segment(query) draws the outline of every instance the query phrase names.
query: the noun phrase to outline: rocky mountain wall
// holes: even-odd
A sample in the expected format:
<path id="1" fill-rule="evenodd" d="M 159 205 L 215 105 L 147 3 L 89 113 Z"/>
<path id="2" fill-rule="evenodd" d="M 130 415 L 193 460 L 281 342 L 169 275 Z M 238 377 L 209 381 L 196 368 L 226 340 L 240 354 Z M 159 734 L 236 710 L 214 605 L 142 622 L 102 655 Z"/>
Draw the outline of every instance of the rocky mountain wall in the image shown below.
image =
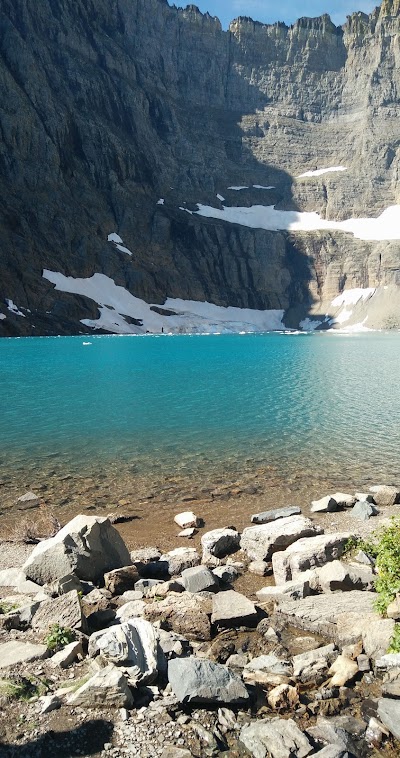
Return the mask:
<path id="1" fill-rule="evenodd" d="M 145 301 L 162 305 L 168 297 L 247 308 L 284 310 L 289 326 L 310 313 L 325 312 L 330 301 L 345 288 L 400 286 L 400 240 L 358 240 L 353 234 L 331 231 L 273 231 L 196 215 L 198 202 L 214 208 L 261 205 L 283 210 L 318 212 L 322 219 L 340 221 L 355 217 L 377 217 L 388 207 L 400 204 L 399 59 L 399 1 L 387 0 L 369 16 L 354 13 L 342 29 L 334 26 L 327 15 L 314 19 L 301 19 L 290 28 L 282 24 L 262 25 L 242 17 L 233 22 L 226 33 L 218 21 L 190 6 L 185 10 L 172 8 L 163 0 L 1 0 L 0 21 L 0 331 L 2 335 L 72 333 L 85 331 L 80 319 L 97 319 L 99 310 L 92 298 L 57 292 L 42 275 L 44 269 L 83 279 L 100 272 Z M 299 178 L 302 173 L 333 166 L 347 167 L 345 171 Z M 111 233 L 117 233 L 132 254 L 128 255 L 106 240 Z M 390 316 L 385 305 L 382 324 Z"/>

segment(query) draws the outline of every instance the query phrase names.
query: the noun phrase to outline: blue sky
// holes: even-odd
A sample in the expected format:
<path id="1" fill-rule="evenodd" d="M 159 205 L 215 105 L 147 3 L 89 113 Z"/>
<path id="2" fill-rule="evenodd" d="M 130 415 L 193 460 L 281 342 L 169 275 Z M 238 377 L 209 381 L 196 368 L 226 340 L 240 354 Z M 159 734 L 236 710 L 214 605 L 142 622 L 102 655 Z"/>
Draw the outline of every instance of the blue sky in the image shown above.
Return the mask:
<path id="1" fill-rule="evenodd" d="M 290 24 L 301 16 L 318 16 L 326 12 L 330 14 L 335 24 L 343 24 L 347 15 L 359 10 L 370 13 L 376 5 L 380 4 L 379 0 L 301 0 L 280 0 L 279 4 L 271 0 L 193 0 L 193 4 L 197 5 L 203 13 L 207 11 L 212 15 L 218 16 L 226 29 L 230 21 L 238 16 L 249 16 L 256 20 L 269 23 L 280 21 Z M 169 0 L 170 4 L 186 7 L 189 2 L 177 0 Z"/>

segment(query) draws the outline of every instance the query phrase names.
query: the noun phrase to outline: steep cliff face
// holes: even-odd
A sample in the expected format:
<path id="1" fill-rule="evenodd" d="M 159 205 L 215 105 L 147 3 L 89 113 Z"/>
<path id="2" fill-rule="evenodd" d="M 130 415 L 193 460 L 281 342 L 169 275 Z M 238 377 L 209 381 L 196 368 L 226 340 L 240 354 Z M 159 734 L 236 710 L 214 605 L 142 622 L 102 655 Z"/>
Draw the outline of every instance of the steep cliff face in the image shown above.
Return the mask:
<path id="1" fill-rule="evenodd" d="M 0 335 L 90 332 L 81 320 L 96 321 L 100 305 L 123 315 L 129 331 L 147 330 L 135 308 L 122 311 L 110 296 L 87 297 L 84 285 L 77 287 L 72 281 L 103 273 L 103 286 L 115 284 L 161 310 L 167 299 L 210 302 L 220 306 L 285 311 L 284 322 L 293 327 L 308 315 L 331 313 L 330 304 L 343 289 L 381 288 L 370 326 L 395 326 L 400 319 L 400 232 L 400 180 L 399 86 L 400 82 L 399 1 L 387 0 L 372 15 L 354 14 L 343 28 L 334 27 L 328 16 L 300 20 L 292 27 L 259 24 L 241 17 L 224 33 L 218 21 L 190 6 L 185 10 L 172 9 L 165 0 L 12 0 L 2 0 L 0 15 Z M 397 204 L 389 221 L 370 233 L 349 231 L 333 222 L 347 222 L 352 218 L 375 218 Z M 61 274 L 56 292 L 46 271 Z M 305 216 L 305 212 L 319 213 L 319 221 Z M 257 220 L 253 221 L 254 206 L 261 206 Z M 271 205 L 279 215 L 271 223 Z M 357 318 L 365 315 L 358 304 Z"/>

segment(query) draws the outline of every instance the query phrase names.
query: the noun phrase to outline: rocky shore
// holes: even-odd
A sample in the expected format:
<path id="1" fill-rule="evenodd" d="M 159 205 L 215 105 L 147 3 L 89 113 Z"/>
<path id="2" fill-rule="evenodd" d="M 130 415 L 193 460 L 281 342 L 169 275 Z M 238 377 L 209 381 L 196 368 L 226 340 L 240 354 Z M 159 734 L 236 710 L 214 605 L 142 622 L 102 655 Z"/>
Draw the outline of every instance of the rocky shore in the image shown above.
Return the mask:
<path id="1" fill-rule="evenodd" d="M 373 556 L 355 542 L 365 524 L 400 515 L 400 487 L 379 486 L 366 493 L 334 493 L 312 503 L 307 512 L 293 505 L 248 516 L 248 525 L 239 533 L 233 525 L 206 531 L 202 513 L 182 512 L 174 517 L 181 541 L 201 534 L 201 549 L 180 546 L 163 553 L 155 546 L 130 551 L 116 527 L 106 516 L 79 515 L 32 549 L 22 545 L 1 545 L 9 554 L 8 567 L 0 571 L 0 755 L 7 757 L 92 755 L 105 757 L 180 758 L 211 756 L 270 758 L 361 758 L 374 755 L 393 757 L 400 754 L 400 653 L 388 652 L 399 631 L 400 597 L 391 602 L 384 618 L 375 611 L 377 569 Z M 331 515 L 334 529 L 324 530 L 320 514 Z M 25 503 L 33 503 L 34 493 L 24 493 Z M 254 580 L 260 589 L 244 591 Z"/>

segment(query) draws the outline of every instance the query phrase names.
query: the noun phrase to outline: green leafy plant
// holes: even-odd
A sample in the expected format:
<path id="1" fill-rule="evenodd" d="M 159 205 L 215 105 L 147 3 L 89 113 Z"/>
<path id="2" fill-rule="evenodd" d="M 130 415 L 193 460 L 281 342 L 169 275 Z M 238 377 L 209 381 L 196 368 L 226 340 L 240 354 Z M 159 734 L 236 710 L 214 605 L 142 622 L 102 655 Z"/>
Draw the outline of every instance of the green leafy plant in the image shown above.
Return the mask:
<path id="1" fill-rule="evenodd" d="M 63 627 L 58 624 L 55 624 L 50 627 L 49 634 L 44 638 L 44 642 L 49 650 L 54 651 L 62 650 L 61 649 L 75 640 L 75 633 L 71 628 Z"/>
<path id="2" fill-rule="evenodd" d="M 357 551 L 362 551 L 372 558 L 377 558 L 377 547 L 376 543 L 356 537 L 350 537 L 347 541 L 344 547 L 343 555 L 348 556 L 354 556 Z"/>
<path id="3" fill-rule="evenodd" d="M 390 644 L 388 651 L 390 653 L 400 653 L 400 624 L 395 624 L 395 628 Z"/>
<path id="4" fill-rule="evenodd" d="M 5 615 L 16 609 L 18 607 L 14 604 L 10 603 L 6 601 L 1 601 L 0 604 L 0 615 Z"/>
<path id="5" fill-rule="evenodd" d="M 400 591 L 400 517 L 392 517 L 390 525 L 381 530 L 377 535 L 377 545 L 376 566 L 378 574 L 375 584 L 375 588 L 378 594 L 378 598 L 376 602 L 376 609 L 384 616 L 389 605 Z"/>

